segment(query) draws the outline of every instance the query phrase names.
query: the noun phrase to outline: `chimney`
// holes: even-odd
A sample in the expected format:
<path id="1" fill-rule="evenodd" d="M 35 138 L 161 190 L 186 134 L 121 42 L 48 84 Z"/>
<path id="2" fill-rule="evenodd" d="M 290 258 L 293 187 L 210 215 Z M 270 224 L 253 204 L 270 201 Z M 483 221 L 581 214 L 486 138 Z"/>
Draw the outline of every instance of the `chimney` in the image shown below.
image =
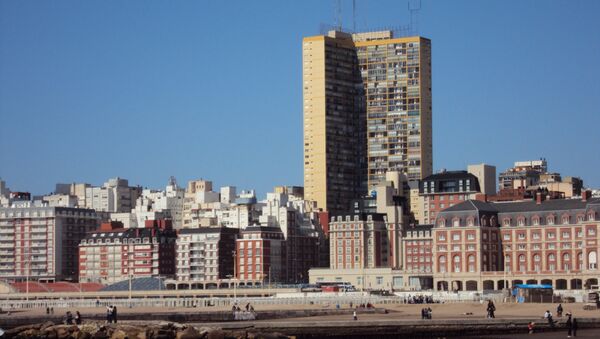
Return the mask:
<path id="1" fill-rule="evenodd" d="M 587 200 L 591 198 L 591 191 L 587 190 L 583 191 L 582 191 L 581 197 L 582 195 L 582 202 L 587 202 Z"/>
<path id="2" fill-rule="evenodd" d="M 536 204 L 540 205 L 544 199 L 544 198 L 541 192 L 536 192 Z"/>

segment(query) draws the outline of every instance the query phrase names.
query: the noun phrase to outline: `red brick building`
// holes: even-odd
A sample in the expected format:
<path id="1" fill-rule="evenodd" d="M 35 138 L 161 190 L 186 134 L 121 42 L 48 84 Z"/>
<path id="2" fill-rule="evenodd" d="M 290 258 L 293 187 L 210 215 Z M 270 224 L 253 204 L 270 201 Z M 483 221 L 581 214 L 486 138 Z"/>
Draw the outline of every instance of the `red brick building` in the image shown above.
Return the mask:
<path id="1" fill-rule="evenodd" d="M 280 228 L 276 227 L 252 226 L 247 226 L 241 233 L 240 238 L 236 242 L 236 276 L 242 285 L 253 285 L 263 284 L 269 281 L 278 282 L 284 281 L 285 274 L 286 250 L 286 242 Z"/>
<path id="2" fill-rule="evenodd" d="M 122 224 L 114 222 L 102 224 L 98 231 L 91 232 L 79 243 L 79 277 L 81 282 L 92 282 L 113 283 L 133 277 L 175 277 L 175 246 L 176 236 L 170 220 L 147 220 L 144 228 L 122 228 Z"/>
<path id="3" fill-rule="evenodd" d="M 600 238 L 598 234 L 600 223 L 600 199 L 590 199 L 587 194 L 581 199 L 536 200 L 494 203 L 479 201 L 468 201 L 439 212 L 433 232 L 434 277 L 437 289 L 469 290 L 498 289 L 520 283 L 534 283 L 551 284 L 556 289 L 577 289 L 598 284 L 598 253 L 600 249 Z"/>

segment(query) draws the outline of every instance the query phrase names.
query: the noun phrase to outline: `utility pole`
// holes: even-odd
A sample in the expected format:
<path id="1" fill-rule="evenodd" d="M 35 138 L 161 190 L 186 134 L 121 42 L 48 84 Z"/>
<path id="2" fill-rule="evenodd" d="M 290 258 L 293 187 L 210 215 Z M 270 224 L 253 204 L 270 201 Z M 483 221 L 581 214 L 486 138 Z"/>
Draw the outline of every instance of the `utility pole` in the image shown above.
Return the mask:
<path id="1" fill-rule="evenodd" d="M 237 285 L 237 261 L 236 250 L 233 250 L 232 253 L 233 260 L 234 266 L 234 274 L 233 278 L 234 288 L 234 305 L 237 301 L 237 289 L 236 291 Z"/>

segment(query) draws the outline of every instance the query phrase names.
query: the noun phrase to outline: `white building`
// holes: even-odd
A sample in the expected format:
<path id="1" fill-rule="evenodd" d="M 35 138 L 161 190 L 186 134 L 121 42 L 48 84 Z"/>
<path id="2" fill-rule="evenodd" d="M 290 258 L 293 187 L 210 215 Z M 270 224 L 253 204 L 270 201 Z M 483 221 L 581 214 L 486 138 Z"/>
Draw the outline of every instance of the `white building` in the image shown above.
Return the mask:
<path id="1" fill-rule="evenodd" d="M 86 207 L 99 211 L 116 212 L 130 212 L 135 206 L 135 202 L 141 193 L 141 187 L 130 187 L 126 179 L 117 178 L 110 179 L 100 187 L 87 187 L 85 191 L 85 199 Z"/>
<path id="2" fill-rule="evenodd" d="M 143 225 L 143 220 L 157 220 L 161 218 L 171 218 L 175 229 L 182 229 L 183 219 L 183 210 L 185 194 L 185 190 L 177 186 L 175 178 L 171 177 L 165 191 L 159 191 L 147 189 L 143 190 L 141 195 L 136 202 L 136 206 L 134 210 L 138 220 L 138 225 Z"/>

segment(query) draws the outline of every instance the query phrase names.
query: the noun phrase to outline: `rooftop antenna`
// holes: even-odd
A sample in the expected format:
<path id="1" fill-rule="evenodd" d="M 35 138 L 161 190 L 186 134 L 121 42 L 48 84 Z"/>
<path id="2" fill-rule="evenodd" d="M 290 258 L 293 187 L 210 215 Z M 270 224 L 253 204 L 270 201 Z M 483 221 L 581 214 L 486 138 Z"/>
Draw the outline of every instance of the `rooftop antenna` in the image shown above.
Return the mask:
<path id="1" fill-rule="evenodd" d="M 415 35 L 419 35 L 418 20 L 418 15 L 421 8 L 421 0 L 409 0 L 408 4 L 408 8 L 410 15 L 410 28 L 411 34 Z"/>
<path id="2" fill-rule="evenodd" d="M 334 0 L 334 6 L 335 24 L 335 29 L 338 31 L 342 31 L 342 7 L 341 0 Z"/>
<path id="3" fill-rule="evenodd" d="M 353 8 L 353 33 L 355 33 L 357 32 L 356 27 L 356 0 L 353 0 L 352 4 Z"/>

